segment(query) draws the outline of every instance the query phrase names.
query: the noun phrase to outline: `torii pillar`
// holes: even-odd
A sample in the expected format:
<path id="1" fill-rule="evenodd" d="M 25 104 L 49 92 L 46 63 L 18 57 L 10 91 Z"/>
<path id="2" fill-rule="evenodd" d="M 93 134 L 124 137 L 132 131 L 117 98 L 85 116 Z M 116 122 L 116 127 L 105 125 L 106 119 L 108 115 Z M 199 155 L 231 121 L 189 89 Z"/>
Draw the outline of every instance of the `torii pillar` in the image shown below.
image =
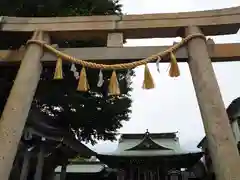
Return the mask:
<path id="1" fill-rule="evenodd" d="M 195 38 L 188 42 L 189 66 L 200 110 L 206 134 L 208 142 L 208 146 L 213 164 L 213 167 L 217 180 L 240 180 L 240 158 L 236 143 L 234 139 L 233 134 L 222 98 L 215 74 L 212 66 L 210 57 L 209 57 L 206 43 L 203 39 L 199 38 Z M 201 33 L 201 30 L 197 27 L 187 27 L 185 31 L 185 36 L 198 33 Z"/>
<path id="2" fill-rule="evenodd" d="M 37 88 L 41 73 L 42 67 L 40 60 L 43 54 L 43 50 L 41 46 L 34 44 L 29 44 L 26 51 L 25 55 L 22 61 L 9 96 L 1 116 L 0 123 L 0 180 L 8 180 L 12 167 L 18 147 L 19 142 L 21 138 L 22 132 L 24 128 L 35 92 Z M 48 41 L 46 34 L 40 31 L 36 31 L 31 39 L 43 40 Z"/>

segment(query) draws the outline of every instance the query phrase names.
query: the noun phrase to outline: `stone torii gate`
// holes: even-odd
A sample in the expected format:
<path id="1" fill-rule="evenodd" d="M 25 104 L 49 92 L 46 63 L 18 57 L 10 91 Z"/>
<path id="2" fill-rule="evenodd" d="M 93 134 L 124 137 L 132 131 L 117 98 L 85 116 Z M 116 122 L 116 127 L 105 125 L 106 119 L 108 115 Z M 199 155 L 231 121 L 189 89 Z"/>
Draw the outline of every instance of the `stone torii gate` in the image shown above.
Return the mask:
<path id="1" fill-rule="evenodd" d="M 107 61 L 122 60 L 130 61 L 147 57 L 150 55 L 166 49 L 168 47 L 123 47 L 123 39 L 169 37 L 186 36 L 198 33 L 202 33 L 207 36 L 233 34 L 237 33 L 240 27 L 240 7 L 226 9 L 196 12 L 159 14 L 131 15 L 122 16 L 72 17 L 34 18 L 3 17 L 0 32 L 1 37 L 8 35 L 8 40 L 11 39 L 10 35 L 13 34 L 19 37 L 23 35 L 27 37 L 33 33 L 32 40 L 42 40 L 54 44 L 56 40 L 89 39 L 95 37 L 106 41 L 107 47 L 99 48 L 80 48 L 59 49 L 72 56 L 78 57 L 89 60 L 101 60 Z M 187 43 L 187 48 L 182 47 L 176 52 L 177 60 L 184 62 L 188 62 L 201 113 L 216 176 L 218 180 L 240 180 L 240 160 L 238 150 L 233 137 L 224 105 L 219 88 L 213 69 L 211 61 L 218 62 L 240 60 L 240 44 L 210 44 L 208 46 L 202 38 L 195 38 Z M 10 63 L 12 62 L 21 61 L 21 65 L 4 109 L 0 122 L 0 176 L 1 180 L 8 180 L 11 169 L 17 149 L 33 98 L 39 81 L 42 68 L 41 61 L 55 61 L 56 59 L 51 53 L 44 53 L 43 49 L 38 44 L 29 44 L 26 48 L 17 51 L 9 50 L 0 50 L 0 55 L 3 59 L 0 62 Z M 168 61 L 168 59 L 163 59 L 163 61 Z"/>

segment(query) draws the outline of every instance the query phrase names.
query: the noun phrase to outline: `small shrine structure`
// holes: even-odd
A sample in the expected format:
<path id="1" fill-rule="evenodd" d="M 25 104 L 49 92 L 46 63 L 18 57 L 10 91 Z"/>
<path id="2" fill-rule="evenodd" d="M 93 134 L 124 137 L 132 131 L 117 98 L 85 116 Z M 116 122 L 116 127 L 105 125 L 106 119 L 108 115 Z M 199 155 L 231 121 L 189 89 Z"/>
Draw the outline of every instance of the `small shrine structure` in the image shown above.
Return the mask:
<path id="1" fill-rule="evenodd" d="M 84 161 L 73 161 L 75 162 L 71 162 L 66 166 L 58 166 L 55 170 L 56 175 L 55 176 L 54 180 L 76 180 L 80 179 L 97 180 L 102 180 L 106 179 L 107 176 L 108 178 L 108 174 L 106 165 L 100 162 Z M 64 169 L 61 168 L 66 168 Z"/>

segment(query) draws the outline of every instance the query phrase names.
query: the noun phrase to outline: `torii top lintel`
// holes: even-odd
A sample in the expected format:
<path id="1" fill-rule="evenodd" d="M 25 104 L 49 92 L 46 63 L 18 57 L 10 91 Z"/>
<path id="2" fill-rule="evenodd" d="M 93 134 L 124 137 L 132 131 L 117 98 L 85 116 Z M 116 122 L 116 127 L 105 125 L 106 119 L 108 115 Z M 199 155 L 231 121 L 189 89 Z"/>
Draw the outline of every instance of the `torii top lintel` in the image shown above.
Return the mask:
<path id="1" fill-rule="evenodd" d="M 74 17 L 55 17 L 43 18 L 21 17 L 4 17 L 1 29 L 1 31 L 10 32 L 17 32 L 28 33 L 36 30 L 37 29 L 49 32 L 52 37 L 56 39 L 70 39 L 95 37 L 100 38 L 105 38 L 109 32 L 122 32 L 126 38 L 147 38 L 170 37 L 175 37 L 179 35 L 179 30 L 183 27 L 194 25 L 200 27 L 205 35 L 213 35 L 236 34 L 240 27 L 240 6 L 230 8 L 214 10 L 190 12 L 155 14 L 132 15 L 114 16 L 96 16 Z"/>

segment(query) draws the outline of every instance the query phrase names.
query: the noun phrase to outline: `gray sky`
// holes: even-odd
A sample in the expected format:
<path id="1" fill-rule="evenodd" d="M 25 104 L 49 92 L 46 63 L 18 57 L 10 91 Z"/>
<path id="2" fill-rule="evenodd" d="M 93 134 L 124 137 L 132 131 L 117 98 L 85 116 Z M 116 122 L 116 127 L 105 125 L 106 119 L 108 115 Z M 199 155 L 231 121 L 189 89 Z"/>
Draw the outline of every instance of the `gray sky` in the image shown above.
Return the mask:
<path id="1" fill-rule="evenodd" d="M 143 67 L 136 68 L 136 76 L 133 80 L 133 88 L 132 97 L 133 101 L 132 108 L 132 112 L 130 121 L 126 122 L 120 130 L 121 133 L 144 133 L 148 129 L 150 133 L 154 133 L 178 131 L 181 145 L 186 149 L 195 149 L 197 144 L 204 137 L 204 132 L 201 118 L 191 78 L 187 63 L 181 63 L 180 65 L 181 77 L 174 79 L 169 77 L 167 71 L 169 65 L 164 63 L 165 64 L 160 64 L 160 75 L 156 70 L 156 65 L 151 63 L 150 68 L 156 84 L 156 88 L 152 90 L 144 90 L 141 88 L 143 79 Z M 172 12 L 177 12 L 205 10 L 224 8 L 235 6 L 240 6 L 240 0 L 169 0 L 165 1 L 155 0 L 121 0 L 124 13 L 129 14 L 163 13 Z M 239 81 L 240 73 L 240 63 L 232 62 L 227 63 L 214 63 L 214 68 L 226 107 L 231 101 L 240 95 L 240 85 L 236 85 L 236 82 Z M 180 40 L 177 38 L 170 38 L 166 39 L 156 39 L 128 40 L 126 46 L 147 46 L 168 45 L 172 45 L 173 41 Z M 99 152 L 115 150 L 118 142 L 107 142 L 100 142 L 96 145 L 93 148 Z M 235 35 L 222 36 L 213 38 L 216 43 L 223 43 L 240 42 L 240 32 Z"/>

